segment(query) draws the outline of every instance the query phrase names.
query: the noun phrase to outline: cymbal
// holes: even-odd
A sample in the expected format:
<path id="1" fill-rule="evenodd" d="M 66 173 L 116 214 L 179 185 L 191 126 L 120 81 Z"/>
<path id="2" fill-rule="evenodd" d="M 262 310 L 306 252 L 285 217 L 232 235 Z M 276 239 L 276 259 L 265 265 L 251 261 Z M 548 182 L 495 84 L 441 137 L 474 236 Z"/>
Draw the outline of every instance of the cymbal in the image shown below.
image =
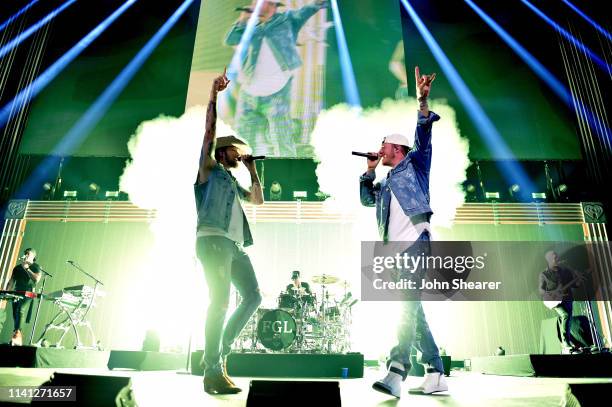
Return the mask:
<path id="1" fill-rule="evenodd" d="M 337 277 L 329 275 L 323 274 L 324 275 L 314 276 L 312 278 L 312 282 L 316 284 L 321 284 L 325 285 L 330 284 L 334 284 L 340 282 L 341 280 Z"/>

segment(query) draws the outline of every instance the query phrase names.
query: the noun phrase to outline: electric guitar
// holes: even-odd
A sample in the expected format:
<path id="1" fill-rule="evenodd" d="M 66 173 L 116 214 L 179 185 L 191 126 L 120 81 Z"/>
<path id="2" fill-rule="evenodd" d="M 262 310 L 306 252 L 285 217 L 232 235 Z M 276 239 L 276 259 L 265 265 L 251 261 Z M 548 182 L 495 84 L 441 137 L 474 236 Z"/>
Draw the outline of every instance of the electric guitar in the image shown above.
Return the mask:
<path id="1" fill-rule="evenodd" d="M 584 275 L 580 274 L 582 275 L 578 275 L 566 284 L 560 288 L 558 288 L 546 294 L 547 297 L 555 297 L 557 293 L 559 297 L 562 297 L 562 293 L 564 293 L 567 289 L 571 287 L 578 281 L 583 279 Z M 562 300 L 543 300 L 544 305 L 548 308 L 552 309 L 560 304 L 561 304 Z"/>

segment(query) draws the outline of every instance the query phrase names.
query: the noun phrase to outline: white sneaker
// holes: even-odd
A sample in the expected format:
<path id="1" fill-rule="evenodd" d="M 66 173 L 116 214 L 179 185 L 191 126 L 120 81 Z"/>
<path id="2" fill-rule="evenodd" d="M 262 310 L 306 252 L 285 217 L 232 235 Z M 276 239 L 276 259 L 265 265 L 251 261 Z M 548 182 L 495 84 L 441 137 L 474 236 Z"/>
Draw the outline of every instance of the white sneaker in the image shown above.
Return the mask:
<path id="1" fill-rule="evenodd" d="M 431 394 L 437 392 L 442 392 L 448 390 L 448 385 L 445 378 L 444 374 L 432 369 L 428 369 L 425 378 L 424 382 L 418 387 L 409 389 L 409 393 L 414 394 Z"/>
<path id="2" fill-rule="evenodd" d="M 372 386 L 373 389 L 383 393 L 391 395 L 397 398 L 400 398 L 402 381 L 404 380 L 405 375 L 405 371 L 403 366 L 400 362 L 392 361 L 389 366 L 387 374 L 384 378 L 374 383 Z"/>

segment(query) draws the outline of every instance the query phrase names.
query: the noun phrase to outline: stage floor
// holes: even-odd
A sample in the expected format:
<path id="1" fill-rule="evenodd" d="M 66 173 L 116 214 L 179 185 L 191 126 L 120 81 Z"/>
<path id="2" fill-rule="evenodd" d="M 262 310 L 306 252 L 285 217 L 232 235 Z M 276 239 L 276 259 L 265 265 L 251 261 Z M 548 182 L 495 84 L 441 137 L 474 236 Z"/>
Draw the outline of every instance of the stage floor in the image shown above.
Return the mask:
<path id="1" fill-rule="evenodd" d="M 450 391 L 439 395 L 427 396 L 408 395 L 407 387 L 421 383 L 421 378 L 409 377 L 400 400 L 373 391 L 370 386 L 380 375 L 380 371 L 374 368 L 366 368 L 365 377 L 358 379 L 339 379 L 343 406 L 458 406 L 485 406 L 558 407 L 567 383 L 612 383 L 612 378 L 604 379 L 586 379 L 515 377 L 486 375 L 470 372 L 454 371 L 448 379 Z M 136 400 L 139 406 L 155 406 L 166 405 L 245 406 L 248 393 L 249 378 L 235 378 L 236 383 L 243 388 L 243 392 L 237 395 L 225 396 L 211 396 L 203 392 L 201 377 L 169 371 L 157 372 L 111 371 L 100 369 L 54 369 L 32 368 L 0 368 L 0 386 L 36 386 L 46 381 L 53 372 L 76 373 L 83 374 L 128 376 L 132 378 L 133 388 Z M 308 400 L 308 395 L 302 394 L 295 397 Z"/>

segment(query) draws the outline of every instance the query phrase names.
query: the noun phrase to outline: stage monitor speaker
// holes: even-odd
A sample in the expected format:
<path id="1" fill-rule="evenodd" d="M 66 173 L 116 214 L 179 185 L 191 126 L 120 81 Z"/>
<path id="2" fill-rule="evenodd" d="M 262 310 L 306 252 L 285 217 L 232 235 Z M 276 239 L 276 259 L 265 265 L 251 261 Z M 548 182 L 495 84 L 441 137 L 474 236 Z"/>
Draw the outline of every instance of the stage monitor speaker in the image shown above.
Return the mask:
<path id="1" fill-rule="evenodd" d="M 266 405 L 274 406 L 279 405 L 291 405 L 300 400 L 304 401 L 307 400 L 308 405 L 332 407 L 341 406 L 339 382 L 335 381 L 281 381 L 253 380 L 250 383 L 246 407 L 254 407 Z"/>
<path id="2" fill-rule="evenodd" d="M 573 384 L 567 384 L 566 390 L 561 402 L 561 407 L 581 407 L 600 406 L 605 404 L 604 400 L 608 399 L 612 393 L 612 383 L 577 383 Z"/>
<path id="3" fill-rule="evenodd" d="M 132 388 L 131 378 L 119 376 L 104 376 L 54 373 L 50 380 L 44 383 L 41 387 L 56 386 L 62 388 L 73 387 L 76 400 L 70 401 L 58 399 L 50 401 L 45 400 L 33 401 L 31 405 L 48 407 L 53 406 L 64 406 L 69 405 L 95 407 L 101 406 L 133 407 L 137 405 Z"/>

